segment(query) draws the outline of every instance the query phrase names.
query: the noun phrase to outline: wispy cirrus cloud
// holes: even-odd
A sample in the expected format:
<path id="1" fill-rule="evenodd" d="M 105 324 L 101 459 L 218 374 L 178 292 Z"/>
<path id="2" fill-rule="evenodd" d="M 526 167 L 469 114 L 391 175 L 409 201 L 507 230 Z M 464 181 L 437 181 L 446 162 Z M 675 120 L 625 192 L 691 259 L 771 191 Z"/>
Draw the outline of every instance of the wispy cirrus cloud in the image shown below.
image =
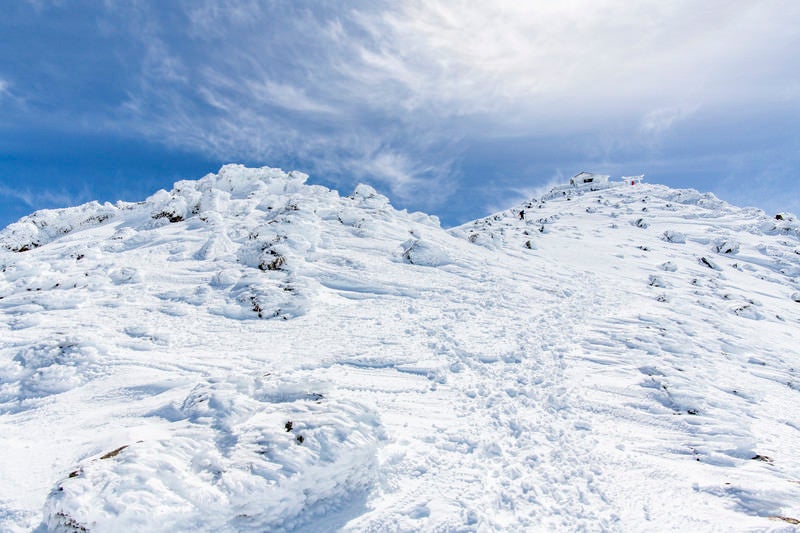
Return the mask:
<path id="1" fill-rule="evenodd" d="M 661 108 L 648 112 L 643 118 L 640 129 L 643 133 L 654 135 L 658 135 L 668 130 L 677 122 L 686 118 L 692 114 L 698 108 L 671 107 L 673 108 Z"/>
<path id="2" fill-rule="evenodd" d="M 63 191 L 59 192 L 48 190 L 43 191 L 36 188 L 26 187 L 19 188 L 11 187 L 0 184 L 0 196 L 21 202 L 29 208 L 37 208 L 38 206 L 47 205 L 52 207 L 74 205 L 85 202 L 89 200 L 89 195 L 88 190 L 84 190 L 81 194 L 76 194 Z"/>
<path id="3" fill-rule="evenodd" d="M 316 100 L 309 96 L 303 88 L 291 85 L 268 80 L 262 83 L 260 82 L 249 82 L 248 90 L 251 95 L 257 98 L 261 98 L 264 102 L 289 111 L 294 111 L 304 113 L 337 113 L 338 111 L 335 107 Z"/>
<path id="4" fill-rule="evenodd" d="M 298 165 L 311 172 L 325 172 L 331 181 L 370 180 L 384 184 L 395 194 L 410 198 L 415 190 L 438 191 L 424 197 L 442 203 L 472 171 L 462 163 L 487 143 L 505 139 L 519 143 L 519 152 L 542 155 L 545 138 L 558 138 L 572 159 L 610 165 L 623 154 L 644 161 L 663 147 L 662 139 L 696 120 L 701 110 L 705 124 L 727 116 L 768 116 L 800 108 L 800 37 L 794 24 L 800 17 L 800 4 L 786 0 L 692 2 L 571 0 L 555 3 L 422 1 L 401 2 L 353 0 L 333 5 L 303 0 L 287 3 L 246 0 L 181 0 L 169 3 L 144 0 L 131 3 L 108 2 L 94 10 L 95 30 L 110 50 L 109 92 L 102 105 L 77 108 L 51 106 L 45 120 L 65 128 L 83 127 L 138 137 L 220 159 Z"/>
<path id="5" fill-rule="evenodd" d="M 490 114 L 496 123 L 511 125 L 518 119 L 542 118 L 554 112 L 563 117 L 607 118 L 610 113 L 641 113 L 643 109 L 721 101 L 729 103 L 772 95 L 773 88 L 759 80 L 743 78 L 742 69 L 760 71 L 772 79 L 797 80 L 797 73 L 784 68 L 794 61 L 790 46 L 799 42 L 792 23 L 800 13 L 799 5 L 783 1 L 737 4 L 715 1 L 699 9 L 695 3 L 644 1 L 634 4 L 608 0 L 589 2 L 578 0 L 532 6 L 507 0 L 473 5 L 432 0 L 424 2 L 406 2 L 399 8 L 356 18 L 381 46 L 362 45 L 361 61 L 352 67 L 375 86 L 397 85 L 404 90 L 408 107 L 440 106 L 450 113 Z"/>
<path id="6" fill-rule="evenodd" d="M 403 128 L 409 123 L 422 124 L 446 137 L 459 130 L 475 137 L 490 128 L 492 134 L 523 134 L 531 130 L 564 133 L 613 120 L 628 120 L 632 132 L 640 126 L 652 133 L 700 106 L 738 105 L 750 102 L 768 102 L 769 84 L 740 77 L 744 61 L 776 82 L 797 82 L 798 74 L 781 70 L 797 40 L 788 16 L 775 16 L 780 8 L 800 16 L 800 7 L 784 2 L 742 3 L 731 9 L 725 1 L 699 9 L 694 3 L 645 1 L 632 5 L 609 0 L 595 2 L 575 1 L 532 6 L 504 0 L 487 4 L 434 1 L 368 5 L 356 3 L 349 9 L 327 10 L 308 5 L 288 9 L 250 1 L 186 3 L 184 14 L 190 22 L 187 30 L 167 39 L 165 28 L 144 31 L 148 59 L 142 63 L 143 83 L 134 97 L 173 111 L 181 122 L 211 129 L 232 119 L 252 125 L 273 126 L 275 138 L 294 128 L 307 132 L 309 119 L 330 127 L 330 119 L 309 116 L 322 113 L 347 117 L 340 126 L 381 134 L 384 127 Z M 277 139 L 247 134 L 237 140 L 243 150 L 258 154 Z M 196 113 L 199 99 L 225 114 Z M 154 29 L 156 13 L 141 14 Z M 170 138 L 182 142 L 178 130 L 170 127 Z M 197 136 L 187 132 L 186 143 L 198 142 Z M 153 127 L 172 119 L 168 114 Z"/>

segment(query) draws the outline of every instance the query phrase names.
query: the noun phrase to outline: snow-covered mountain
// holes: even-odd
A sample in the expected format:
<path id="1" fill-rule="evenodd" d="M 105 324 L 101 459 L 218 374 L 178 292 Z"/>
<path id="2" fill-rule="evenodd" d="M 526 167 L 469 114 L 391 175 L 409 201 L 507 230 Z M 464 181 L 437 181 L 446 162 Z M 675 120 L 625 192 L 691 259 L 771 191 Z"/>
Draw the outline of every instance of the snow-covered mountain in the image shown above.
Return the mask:
<path id="1" fill-rule="evenodd" d="M 361 184 L 350 197 L 306 183 L 304 174 L 226 165 L 217 173 L 158 192 L 142 203 L 94 204 L 35 213 L 0 231 L 0 528 L 4 531 L 665 531 L 795 530 L 800 516 L 800 226 L 794 216 L 733 207 L 709 194 L 623 181 L 556 188 L 543 198 L 448 231 L 433 216 L 396 210 L 376 190 Z"/>

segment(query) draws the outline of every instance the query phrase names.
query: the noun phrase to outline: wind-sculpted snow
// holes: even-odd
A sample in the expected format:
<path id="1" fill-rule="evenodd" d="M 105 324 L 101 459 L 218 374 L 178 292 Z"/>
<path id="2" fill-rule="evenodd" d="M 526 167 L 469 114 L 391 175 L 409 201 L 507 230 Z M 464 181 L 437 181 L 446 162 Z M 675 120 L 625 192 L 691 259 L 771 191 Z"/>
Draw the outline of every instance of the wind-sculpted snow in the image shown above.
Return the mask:
<path id="1" fill-rule="evenodd" d="M 276 531 L 294 529 L 316 516 L 325 514 L 329 508 L 363 495 L 376 481 L 376 450 L 383 433 L 376 415 L 365 407 L 342 398 L 330 385 L 308 389 L 309 383 L 295 382 L 274 375 L 254 379 L 234 374 L 195 386 L 171 416 L 175 426 L 164 436 L 128 442 L 99 456 L 87 458 L 56 484 L 45 505 L 45 524 L 52 531 L 109 531 L 114 530 L 137 531 Z"/>
<path id="2" fill-rule="evenodd" d="M 125 208 L 125 204 L 120 204 L 116 207 L 109 204 L 102 205 L 97 202 L 92 202 L 78 207 L 52 210 L 42 210 L 28 216 L 0 231 L 0 244 L 8 250 L 15 252 L 22 252 L 30 250 L 52 241 L 75 230 L 99 225 L 117 216 L 120 210 Z"/>
<path id="3" fill-rule="evenodd" d="M 396 210 L 374 188 L 360 184 L 349 197 L 307 183 L 305 174 L 230 165 L 197 181 L 184 181 L 139 203 L 96 204 L 36 213 L 0 231 L 0 521 L 2 531 L 793 531 L 800 519 L 800 350 L 800 225 L 794 215 L 733 207 L 709 194 L 626 181 L 558 188 L 519 206 L 447 231 L 432 216 Z"/>
<path id="4" fill-rule="evenodd" d="M 403 244 L 403 256 L 408 262 L 412 264 L 436 267 L 445 265 L 452 262 L 446 250 L 434 244 L 422 239 L 410 239 Z"/>
<path id="5" fill-rule="evenodd" d="M 0 409 L 14 410 L 24 405 L 26 400 L 60 393 L 83 384 L 96 377 L 101 366 L 99 359 L 100 349 L 91 341 L 82 341 L 78 338 L 66 336 L 22 347 L 11 361 L 0 369 Z"/>
<path id="6" fill-rule="evenodd" d="M 351 198 L 340 198 L 336 192 L 304 185 L 307 175 L 297 172 L 284 173 L 276 168 L 248 169 L 238 165 L 229 165 L 197 181 L 181 181 L 169 192 L 161 190 L 140 204 L 103 205 L 92 203 L 76 208 L 37 212 L 0 232 L 0 246 L 20 254 L 51 242 L 75 242 L 85 236 L 92 240 L 86 250 L 74 247 L 70 254 L 86 278 L 71 287 L 96 289 L 99 285 L 130 285 L 137 291 L 152 292 L 153 280 L 143 275 L 152 265 L 140 265 L 142 254 L 163 255 L 168 263 L 198 261 L 202 268 L 220 267 L 208 283 L 204 281 L 179 293 L 168 291 L 157 295 L 160 299 L 207 307 L 209 312 L 232 318 L 293 318 L 306 313 L 319 284 L 302 275 L 309 259 L 320 245 L 320 226 L 336 226 L 337 232 L 367 237 L 381 227 L 395 222 L 396 212 L 385 197 L 366 185 L 358 186 Z M 50 269 L 52 265 L 34 265 L 23 255 L 13 257 L 6 254 L 5 269 L 17 270 L 23 268 Z M 438 221 L 431 217 L 403 213 L 409 228 L 423 224 L 438 228 Z M 37 292 L 54 288 L 66 288 L 63 277 L 54 273 L 36 287 Z M 387 254 L 392 254 L 408 237 L 401 227 Z M 44 307 L 52 294 L 43 294 L 25 300 Z M 71 237 L 77 230 L 93 230 L 92 234 Z"/>

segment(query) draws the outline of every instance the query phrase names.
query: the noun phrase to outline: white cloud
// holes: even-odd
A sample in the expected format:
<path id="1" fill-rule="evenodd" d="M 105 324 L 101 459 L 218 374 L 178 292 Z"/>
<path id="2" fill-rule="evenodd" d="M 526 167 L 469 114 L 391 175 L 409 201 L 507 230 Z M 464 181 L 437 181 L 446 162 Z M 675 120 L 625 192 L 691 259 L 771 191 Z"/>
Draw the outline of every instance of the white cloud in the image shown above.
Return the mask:
<path id="1" fill-rule="evenodd" d="M 307 95 L 305 90 L 294 86 L 282 83 L 276 83 L 268 80 L 263 82 L 251 81 L 247 82 L 247 88 L 251 96 L 262 100 L 267 103 L 289 110 L 302 112 L 323 113 L 335 113 L 336 111 L 333 107 L 316 101 Z"/>
<path id="2" fill-rule="evenodd" d="M 655 109 L 646 113 L 642 119 L 639 128 L 639 134 L 636 138 L 637 142 L 643 146 L 652 149 L 657 147 L 665 134 L 672 130 L 675 126 L 688 119 L 698 111 L 699 106 L 677 106 Z"/>
<path id="3" fill-rule="evenodd" d="M 442 192 L 448 189 L 448 176 L 441 175 L 437 167 L 414 161 L 409 155 L 400 151 L 388 149 L 380 149 L 373 153 L 348 161 L 347 165 L 362 178 L 373 182 L 377 181 L 388 185 L 393 195 L 402 200 L 406 201 L 414 198 L 423 205 L 431 203 L 430 193 L 434 190 Z"/>
<path id="4" fill-rule="evenodd" d="M 139 86 L 129 88 L 130 98 L 104 126 L 135 131 L 158 141 L 202 151 L 219 158 L 271 161 L 280 156 L 303 161 L 320 170 L 335 165 L 361 179 L 371 178 L 388 185 L 398 195 L 434 184 L 448 189 L 457 173 L 458 141 L 502 137 L 594 135 L 584 152 L 591 157 L 613 152 L 638 136 L 642 148 L 651 149 L 662 135 L 697 111 L 800 105 L 799 37 L 794 23 L 800 15 L 800 3 L 780 0 L 758 2 L 710 0 L 701 5 L 688 0 L 623 2 L 619 0 L 566 0 L 559 2 L 412 0 L 400 3 L 356 3 L 347 8 L 239 1 L 204 0 L 183 2 L 186 27 L 164 27 L 157 3 L 137 2 L 134 10 L 110 2 L 110 12 L 124 13 L 130 36 L 139 40 L 142 50 Z M 449 157 L 440 157 L 442 145 L 450 146 Z"/>
<path id="5" fill-rule="evenodd" d="M 360 21 L 380 44 L 376 49 L 363 44 L 360 63 L 351 66 L 349 74 L 410 108 L 423 108 L 447 115 L 485 114 L 494 125 L 517 129 L 532 119 L 552 119 L 547 128 L 574 127 L 575 122 L 606 119 L 613 113 L 640 115 L 647 109 L 718 102 L 733 104 L 768 95 L 776 86 L 743 77 L 742 72 L 761 70 L 774 81 L 798 80 L 798 71 L 781 72 L 787 61 L 796 61 L 793 45 L 800 43 L 794 28 L 800 14 L 800 4 L 777 1 L 757 3 L 709 1 L 701 8 L 694 2 L 641 1 L 636 3 L 607 0 L 526 3 L 509 0 L 468 4 L 437 0 L 404 2 L 398 10 L 363 16 Z"/>
<path id="6" fill-rule="evenodd" d="M 85 202 L 90 195 L 86 190 L 78 195 L 68 193 L 49 190 L 37 190 L 35 192 L 28 188 L 16 188 L 10 187 L 0 184 L 0 196 L 10 198 L 21 202 L 30 208 L 42 208 L 46 206 L 57 207 L 63 207 L 76 205 L 81 202 Z"/>

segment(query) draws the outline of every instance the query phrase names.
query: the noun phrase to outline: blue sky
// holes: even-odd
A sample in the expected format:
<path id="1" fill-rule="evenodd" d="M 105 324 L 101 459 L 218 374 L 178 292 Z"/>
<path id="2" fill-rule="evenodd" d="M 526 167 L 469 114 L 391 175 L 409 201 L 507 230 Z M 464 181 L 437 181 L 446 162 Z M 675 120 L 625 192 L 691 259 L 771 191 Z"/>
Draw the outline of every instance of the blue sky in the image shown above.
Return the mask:
<path id="1" fill-rule="evenodd" d="M 0 26 L 0 227 L 37 209 L 73 205 L 95 199 L 138 201 L 180 179 L 196 179 L 230 161 L 303 170 L 316 182 L 348 194 L 357 182 L 368 182 L 390 197 L 394 206 L 438 214 L 445 225 L 454 225 L 512 205 L 582 170 L 621 175 L 645 173 L 647 181 L 713 192 L 734 204 L 758 206 L 770 212 L 800 211 L 800 3 L 793 0 L 735 1 L 566 0 L 551 2 L 428 0 L 331 2 L 250 0 L 92 1 L 5 1 Z"/>

